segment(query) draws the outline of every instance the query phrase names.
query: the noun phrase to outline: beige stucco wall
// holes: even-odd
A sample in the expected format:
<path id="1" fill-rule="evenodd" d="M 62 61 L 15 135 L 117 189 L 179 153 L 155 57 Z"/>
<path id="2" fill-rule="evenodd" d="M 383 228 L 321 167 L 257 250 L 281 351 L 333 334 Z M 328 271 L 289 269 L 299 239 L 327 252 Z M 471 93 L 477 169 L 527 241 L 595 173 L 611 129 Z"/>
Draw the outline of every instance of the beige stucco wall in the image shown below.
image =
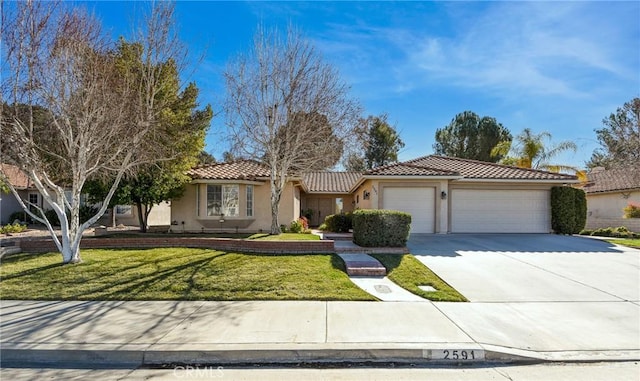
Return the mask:
<path id="1" fill-rule="evenodd" d="M 382 209 L 384 204 L 384 190 L 388 187 L 434 187 L 435 233 L 446 233 L 448 230 L 448 205 L 447 200 L 441 200 L 440 195 L 442 191 L 448 192 L 448 180 L 420 180 L 400 179 L 396 180 L 392 179 L 368 179 L 354 193 L 356 202 L 355 205 L 356 209 Z M 369 199 L 365 200 L 363 196 L 365 191 L 369 193 Z"/>
<path id="2" fill-rule="evenodd" d="M 181 198 L 172 200 L 171 221 L 175 221 L 172 230 L 177 232 L 226 231 L 252 232 L 269 231 L 271 226 L 271 209 L 269 184 L 265 182 L 227 182 L 226 184 L 239 184 L 239 217 L 224 216 L 222 224 L 219 216 L 207 216 L 206 183 L 192 184 L 188 185 L 184 194 Z M 278 217 L 279 223 L 287 225 L 298 216 L 300 211 L 299 190 L 291 183 L 287 183 L 282 195 Z M 246 217 L 246 187 L 249 183 L 254 187 L 253 217 Z M 195 212 L 199 204 L 199 215 Z M 221 181 L 214 184 L 225 184 Z M 198 203 L 196 195 L 200 198 Z"/>
<path id="3" fill-rule="evenodd" d="M 171 223 L 171 202 L 163 202 L 153 206 L 148 218 L 148 224 L 150 227 L 155 226 L 165 226 Z M 116 225 L 135 226 L 139 226 L 138 213 L 136 205 L 131 205 L 131 213 L 127 214 L 116 214 L 116 218 L 115 221 Z M 104 215 L 98 220 L 97 224 L 110 226 L 112 222 L 111 215 L 112 209 L 107 209 Z"/>
<path id="4" fill-rule="evenodd" d="M 627 206 L 630 201 L 640 205 L 640 191 L 632 192 L 620 192 L 598 193 L 587 194 L 587 222 L 586 227 L 589 229 L 624 226 L 631 230 L 640 232 L 640 219 L 623 219 L 624 214 L 623 209 Z"/>

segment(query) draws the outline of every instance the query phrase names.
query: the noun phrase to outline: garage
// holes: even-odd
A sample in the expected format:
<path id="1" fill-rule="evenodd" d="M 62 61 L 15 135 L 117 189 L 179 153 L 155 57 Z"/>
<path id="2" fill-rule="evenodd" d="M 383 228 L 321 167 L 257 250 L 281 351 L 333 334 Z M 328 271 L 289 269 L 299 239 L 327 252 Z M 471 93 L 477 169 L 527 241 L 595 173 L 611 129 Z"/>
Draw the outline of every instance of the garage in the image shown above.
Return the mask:
<path id="1" fill-rule="evenodd" d="M 455 233 L 547 233 L 551 232 L 550 201 L 550 192 L 546 190 L 503 190 L 453 189 L 451 199 L 451 231 Z"/>
<path id="2" fill-rule="evenodd" d="M 398 210 L 412 214 L 411 233 L 434 233 L 435 221 L 435 187 L 384 187 L 383 209 Z"/>

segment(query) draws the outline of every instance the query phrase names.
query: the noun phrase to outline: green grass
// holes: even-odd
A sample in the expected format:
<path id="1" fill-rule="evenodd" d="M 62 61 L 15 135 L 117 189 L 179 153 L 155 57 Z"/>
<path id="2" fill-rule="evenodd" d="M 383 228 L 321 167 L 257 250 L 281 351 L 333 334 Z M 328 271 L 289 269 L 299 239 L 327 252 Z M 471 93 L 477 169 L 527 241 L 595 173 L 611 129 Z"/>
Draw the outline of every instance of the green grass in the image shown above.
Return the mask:
<path id="1" fill-rule="evenodd" d="M 249 237 L 249 239 L 262 240 L 275 241 L 282 240 L 280 241 L 303 240 L 318 240 L 321 238 L 314 234 L 285 233 L 277 235 L 261 234 L 255 234 Z"/>
<path id="2" fill-rule="evenodd" d="M 424 265 L 413 256 L 409 254 L 400 255 L 394 254 L 371 254 L 385 266 L 388 278 L 400 286 L 417 295 L 433 301 L 440 301 L 463 302 L 468 300 L 464 296 L 450 286 Z M 421 285 L 428 285 L 434 287 L 437 291 L 432 292 L 424 291 L 417 287 Z"/>
<path id="3" fill-rule="evenodd" d="M 640 249 L 640 239 L 617 239 L 613 240 L 606 240 L 609 242 L 616 244 L 627 246 L 633 248 Z"/>
<path id="4" fill-rule="evenodd" d="M 376 300 L 352 283 L 344 271 L 344 265 L 340 258 L 334 255 L 269 255 L 229 253 L 205 249 L 167 248 L 157 248 L 144 250 L 83 250 L 81 254 L 83 262 L 75 265 L 61 265 L 61 256 L 57 253 L 37 255 L 21 254 L 4 257 L 0 266 L 0 299 L 53 300 L 344 300 Z"/>

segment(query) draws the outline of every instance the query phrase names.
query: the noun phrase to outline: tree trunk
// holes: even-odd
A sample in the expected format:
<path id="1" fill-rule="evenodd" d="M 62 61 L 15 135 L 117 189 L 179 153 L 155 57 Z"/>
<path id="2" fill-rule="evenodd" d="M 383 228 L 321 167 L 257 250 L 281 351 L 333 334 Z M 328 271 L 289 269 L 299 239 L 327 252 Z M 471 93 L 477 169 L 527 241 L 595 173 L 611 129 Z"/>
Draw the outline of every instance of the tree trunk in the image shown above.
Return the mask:
<path id="1" fill-rule="evenodd" d="M 147 213 L 143 212 L 142 203 L 138 202 L 136 202 L 136 203 L 138 218 L 140 232 L 145 233 L 147 232 L 147 223 L 146 214 Z"/>
<path id="2" fill-rule="evenodd" d="M 272 178 L 270 183 L 271 189 L 271 215 L 272 219 L 271 228 L 270 234 L 277 235 L 282 233 L 278 219 L 279 209 L 279 205 L 281 197 L 283 186 L 282 181 L 277 178 Z"/>
<path id="3" fill-rule="evenodd" d="M 278 203 L 273 203 L 272 201 L 271 207 L 271 211 L 272 221 L 270 234 L 275 235 L 281 234 L 281 230 L 278 219 L 278 215 L 279 207 Z"/>
<path id="4" fill-rule="evenodd" d="M 114 208 L 110 208 L 111 223 L 111 227 L 115 228 L 116 226 L 116 207 L 112 207 Z"/>

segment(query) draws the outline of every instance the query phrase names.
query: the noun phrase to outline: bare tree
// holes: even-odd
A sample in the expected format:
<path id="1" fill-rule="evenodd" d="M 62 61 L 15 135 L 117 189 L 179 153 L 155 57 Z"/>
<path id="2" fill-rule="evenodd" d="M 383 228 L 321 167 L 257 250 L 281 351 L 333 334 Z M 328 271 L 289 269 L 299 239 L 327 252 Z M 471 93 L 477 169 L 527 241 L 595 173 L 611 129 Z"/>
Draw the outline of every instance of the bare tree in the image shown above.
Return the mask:
<path id="1" fill-rule="evenodd" d="M 46 204 L 55 211 L 61 226 L 61 237 L 56 235 L 42 208 L 21 199 L 12 186 L 11 191 L 31 217 L 47 227 L 65 263 L 79 263 L 81 234 L 104 213 L 123 175 L 134 170 L 139 165 L 171 156 L 156 143 L 162 140 L 162 130 L 157 124 L 158 101 L 163 90 L 160 85 L 161 63 L 180 55 L 171 29 L 173 5 L 162 2 L 155 4 L 144 29 L 144 37 L 134 44 L 145 59 L 136 67 L 127 66 L 126 51 L 114 49 L 113 44 L 103 38 L 98 21 L 82 11 L 47 2 L 28 1 L 14 3 L 2 9 L 3 72 L 8 73 L 2 85 L 2 94 L 8 106 L 3 107 L 0 133 L 3 149 L 2 156 L 17 164 L 27 175 L 42 195 Z M 98 213 L 80 225 L 79 216 L 82 189 L 89 178 L 114 179 Z M 45 110 L 46 118 L 34 119 L 34 109 Z"/>
<path id="2" fill-rule="evenodd" d="M 342 144 L 355 124 L 359 113 L 359 105 L 348 96 L 349 87 L 341 81 L 338 72 L 319 55 L 311 44 L 290 26 L 284 38 L 275 31 L 259 30 L 255 36 L 253 49 L 247 54 L 239 56 L 230 63 L 225 73 L 227 95 L 225 105 L 229 129 L 234 149 L 242 155 L 262 161 L 270 167 L 271 211 L 272 219 L 271 234 L 280 234 L 278 214 L 281 195 L 288 178 L 296 172 L 324 169 L 336 164 L 342 151 Z"/>

